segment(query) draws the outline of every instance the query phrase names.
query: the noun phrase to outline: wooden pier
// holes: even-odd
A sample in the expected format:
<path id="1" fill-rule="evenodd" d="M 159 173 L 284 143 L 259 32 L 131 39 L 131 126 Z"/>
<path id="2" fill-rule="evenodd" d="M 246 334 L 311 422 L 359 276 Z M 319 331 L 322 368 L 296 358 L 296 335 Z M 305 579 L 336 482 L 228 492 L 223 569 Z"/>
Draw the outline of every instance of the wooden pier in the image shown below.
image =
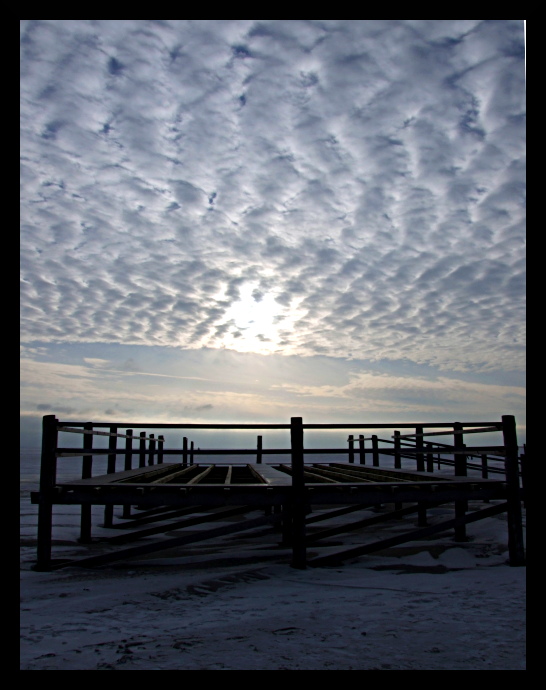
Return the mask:
<path id="1" fill-rule="evenodd" d="M 304 424 L 302 418 L 292 417 L 289 424 L 144 424 L 59 421 L 54 415 L 44 416 L 39 491 L 31 493 L 31 501 L 38 506 L 37 570 L 50 570 L 68 566 L 97 567 L 232 534 L 269 529 L 277 534 L 281 544 L 290 549 L 292 568 L 333 564 L 432 535 L 452 531 L 456 540 L 465 542 L 467 524 L 506 512 L 509 564 L 516 566 L 525 564 L 522 516 L 524 455 L 519 455 L 514 416 L 506 415 L 498 422 L 393 424 Z M 122 533 L 102 540 L 109 545 L 103 553 L 70 560 L 53 558 L 53 506 L 70 504 L 81 506 L 80 544 L 92 544 L 92 506 L 104 506 L 104 527 L 122 529 Z M 194 429 L 253 430 L 288 429 L 291 447 L 265 449 L 260 435 L 255 449 L 196 449 L 185 435 L 179 448 L 166 448 L 164 436 L 154 434 L 161 429 L 188 431 Z M 368 429 L 385 431 L 385 437 L 350 434 L 345 448 L 306 448 L 303 431 L 340 429 L 358 432 Z M 366 530 L 372 541 L 320 555 L 321 541 L 357 530 Z M 417 515 L 417 528 L 387 539 L 372 539 L 377 525 L 411 514 Z M 355 521 L 308 533 L 309 524 L 377 506 L 389 509 Z M 57 463 L 67 457 L 81 457 L 81 475 L 69 481 L 57 481 Z M 502 443 L 479 447 L 466 443 L 468 434 L 496 434 Z M 453 518 L 431 523 L 426 512 L 439 505 L 453 506 Z M 107 473 L 93 477 L 93 457 L 107 455 Z M 80 445 L 59 445 L 60 435 L 64 440 L 74 434 L 82 438 Z M 229 464 L 231 455 L 248 456 L 253 462 Z M 107 436 L 108 448 L 94 448 L 94 438 Z M 204 456 L 221 456 L 222 463 L 198 462 Z M 340 462 L 320 462 L 323 454 L 340 456 Z M 174 531 L 181 534 L 151 541 L 146 538 Z M 286 456 L 287 462 L 264 462 L 268 456 Z M 235 515 L 244 517 L 233 523 L 213 526 Z M 392 467 L 381 466 L 381 458 L 390 457 Z M 118 456 L 124 458 L 123 469 L 115 468 Z M 312 544 L 315 555 L 308 559 L 307 547 Z M 443 435 L 451 444 L 431 440 Z M 210 523 L 210 529 L 188 529 Z M 134 429 L 144 429 L 137 437 Z"/>

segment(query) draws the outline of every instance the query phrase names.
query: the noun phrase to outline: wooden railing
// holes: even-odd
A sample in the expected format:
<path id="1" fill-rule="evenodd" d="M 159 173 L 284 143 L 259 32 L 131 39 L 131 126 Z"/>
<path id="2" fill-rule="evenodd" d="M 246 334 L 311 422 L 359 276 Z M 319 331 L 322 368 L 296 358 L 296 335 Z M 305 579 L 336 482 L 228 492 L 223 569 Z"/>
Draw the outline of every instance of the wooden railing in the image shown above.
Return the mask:
<path id="1" fill-rule="evenodd" d="M 42 453 L 40 476 L 40 499 L 38 523 L 38 562 L 50 562 L 52 502 L 50 493 L 55 490 L 58 458 L 82 457 L 81 479 L 92 478 L 94 456 L 107 455 L 107 474 L 116 472 L 116 456 L 124 456 L 124 471 L 133 469 L 133 457 L 138 456 L 138 467 L 163 463 L 166 456 L 173 457 L 185 466 L 193 464 L 196 456 L 255 455 L 257 465 L 261 464 L 265 455 L 287 455 L 291 456 L 294 567 L 305 567 L 305 540 L 303 536 L 305 519 L 304 474 L 305 456 L 325 454 L 345 454 L 351 464 L 357 456 L 360 464 L 366 464 L 366 456 L 371 454 L 373 466 L 379 466 L 381 454 L 393 456 L 395 469 L 401 468 L 402 459 L 412 459 L 418 472 L 432 472 L 435 466 L 453 466 L 455 477 L 466 477 L 469 469 L 480 469 L 484 478 L 491 472 L 504 472 L 507 490 L 509 533 L 513 536 L 509 540 L 515 550 L 510 556 L 513 562 L 521 561 L 521 537 L 515 533 L 521 529 L 521 495 L 520 478 L 525 481 L 524 452 L 520 460 L 514 416 L 505 415 L 500 422 L 452 422 L 365 424 L 359 423 L 305 424 L 301 417 L 292 417 L 289 424 L 227 424 L 167 423 L 160 424 L 60 421 L 53 414 L 43 417 Z M 137 437 L 134 429 L 176 430 L 289 430 L 290 446 L 286 448 L 265 449 L 259 435 L 256 449 L 195 449 L 194 442 L 183 436 L 181 448 L 165 448 L 165 436 L 142 430 Z M 375 434 L 367 438 L 359 433 L 357 450 L 355 435 L 349 435 L 346 448 L 304 448 L 304 432 L 314 430 L 367 430 L 391 429 L 393 433 L 390 438 L 380 438 Z M 474 446 L 465 444 L 465 436 L 478 433 L 487 434 L 499 431 L 502 435 L 502 445 Z M 81 543 L 89 542 L 91 531 L 91 504 L 81 505 Z M 81 447 L 59 446 L 59 434 L 80 434 L 83 439 Z M 451 445 L 423 439 L 447 434 L 454 440 Z M 112 526 L 113 505 L 105 505 L 105 527 Z M 93 445 L 94 437 L 108 437 L 108 448 L 98 448 Z M 455 516 L 464 516 L 467 501 L 455 502 Z M 504 468 L 489 467 L 487 460 L 492 457 L 503 462 Z M 464 535 L 464 524 L 456 529 L 456 538 Z M 468 462 L 468 458 L 481 458 L 480 466 Z M 124 517 L 128 517 L 130 506 L 124 505 Z M 123 449 L 118 446 L 118 439 L 124 439 Z M 371 441 L 371 448 L 366 448 L 366 441 Z M 400 430 L 412 430 L 402 434 Z"/>

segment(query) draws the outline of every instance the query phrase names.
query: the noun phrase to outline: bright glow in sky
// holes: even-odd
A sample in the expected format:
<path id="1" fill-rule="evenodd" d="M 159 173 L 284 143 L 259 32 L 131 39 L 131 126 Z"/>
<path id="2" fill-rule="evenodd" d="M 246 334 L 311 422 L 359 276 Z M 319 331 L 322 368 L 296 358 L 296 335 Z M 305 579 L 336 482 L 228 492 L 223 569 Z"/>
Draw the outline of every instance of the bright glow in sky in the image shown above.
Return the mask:
<path id="1" fill-rule="evenodd" d="M 21 410 L 25 435 L 47 410 L 62 417 L 168 421 L 285 421 L 301 415 L 307 421 L 390 420 L 467 420 L 513 414 L 524 431 L 525 331 L 525 49 L 523 20 L 21 20 Z"/>
<path id="2" fill-rule="evenodd" d="M 262 354 L 268 354 L 280 350 L 282 343 L 281 331 L 292 331 L 298 314 L 302 312 L 294 307 L 288 309 L 279 304 L 272 293 L 261 294 L 257 283 L 252 283 L 241 286 L 239 300 L 232 303 L 225 313 L 225 323 L 232 327 L 223 337 L 223 346 L 241 352 L 252 352 Z M 293 354 L 289 345 L 284 350 L 285 354 Z"/>

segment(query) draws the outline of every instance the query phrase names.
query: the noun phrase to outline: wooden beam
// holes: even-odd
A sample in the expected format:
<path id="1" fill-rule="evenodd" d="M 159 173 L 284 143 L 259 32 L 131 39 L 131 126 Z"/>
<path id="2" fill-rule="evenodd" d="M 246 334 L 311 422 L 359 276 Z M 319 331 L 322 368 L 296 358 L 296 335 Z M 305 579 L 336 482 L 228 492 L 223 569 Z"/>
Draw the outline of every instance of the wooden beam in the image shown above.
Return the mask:
<path id="1" fill-rule="evenodd" d="M 292 556 L 291 567 L 298 569 L 306 569 L 305 525 L 305 514 L 306 510 L 305 497 L 304 452 L 304 439 L 302 417 L 292 417 L 290 430 L 291 446 L 292 488 Z"/>
<path id="2" fill-rule="evenodd" d="M 228 525 L 192 534 L 164 540 L 160 542 L 152 543 L 108 553 L 81 559 L 76 559 L 57 564 L 51 564 L 51 570 L 66 567 L 93 567 L 131 558 L 180 546 L 252 529 L 279 521 L 279 516 L 273 515 L 248 520 L 232 525 Z"/>
<path id="3" fill-rule="evenodd" d="M 232 467 L 230 464 L 227 469 L 226 476 L 224 482 L 225 485 L 229 485 L 231 483 L 232 473 Z"/>
<path id="4" fill-rule="evenodd" d="M 164 475 L 157 479 L 149 483 L 153 484 L 158 484 L 171 482 L 175 478 L 183 476 L 194 471 L 194 466 L 189 466 L 176 471 L 174 471 Z M 163 464 L 163 470 L 167 465 Z"/>
<path id="5" fill-rule="evenodd" d="M 196 484 L 202 481 L 207 475 L 211 473 L 215 466 L 214 465 L 210 465 L 210 466 L 191 479 L 187 482 L 187 485 L 191 485 Z"/>
<path id="6" fill-rule="evenodd" d="M 410 541 L 418 540 L 432 535 L 447 531 L 463 523 L 466 524 L 506 512 L 508 504 L 507 502 L 469 513 L 464 516 L 446 521 L 437 524 L 389 538 L 322 556 L 309 560 L 307 565 L 316 566 L 338 564 L 346 559 L 356 557 L 388 548 Z"/>

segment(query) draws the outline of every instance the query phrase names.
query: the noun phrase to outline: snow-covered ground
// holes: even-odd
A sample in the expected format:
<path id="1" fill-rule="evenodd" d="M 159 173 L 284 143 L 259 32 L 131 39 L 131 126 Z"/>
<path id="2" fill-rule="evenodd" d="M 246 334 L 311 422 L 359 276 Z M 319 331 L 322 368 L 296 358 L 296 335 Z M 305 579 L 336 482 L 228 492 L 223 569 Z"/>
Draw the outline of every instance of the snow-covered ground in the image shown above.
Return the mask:
<path id="1" fill-rule="evenodd" d="M 508 567 L 506 520 L 503 514 L 467 526 L 469 541 L 457 544 L 450 533 L 347 561 L 343 566 L 297 570 L 290 567 L 290 551 L 279 547 L 279 535 L 263 528 L 92 570 L 72 567 L 51 572 L 35 572 L 36 507 L 30 504 L 29 490 L 35 488 L 35 478 L 22 470 L 21 497 L 21 670 L 497 670 L 526 670 L 525 593 L 526 567 Z M 94 547 L 76 545 L 80 520 L 77 507 L 55 507 L 54 557 L 89 553 Z M 416 523 L 415 515 L 382 526 L 373 535 L 374 539 L 394 535 Z M 359 544 L 370 536 L 357 531 L 331 540 L 332 546 Z M 101 508 L 95 507 L 94 536 L 117 533 L 100 527 Z M 431 520 L 453 516 L 449 506 L 431 510 Z M 318 554 L 318 548 L 309 547 L 308 555 Z"/>

